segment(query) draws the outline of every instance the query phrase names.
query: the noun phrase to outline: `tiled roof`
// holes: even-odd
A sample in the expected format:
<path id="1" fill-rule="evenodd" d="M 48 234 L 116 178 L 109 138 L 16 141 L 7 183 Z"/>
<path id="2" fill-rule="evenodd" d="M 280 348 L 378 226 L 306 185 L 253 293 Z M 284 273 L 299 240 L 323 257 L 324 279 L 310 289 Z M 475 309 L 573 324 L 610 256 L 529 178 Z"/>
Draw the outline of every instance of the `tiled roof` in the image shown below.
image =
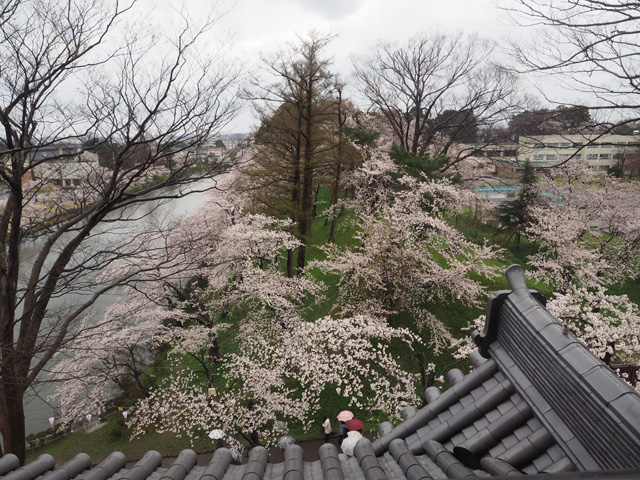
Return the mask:
<path id="1" fill-rule="evenodd" d="M 127 469 L 124 455 L 116 452 L 100 464 L 92 467 L 88 455 L 80 454 L 63 466 L 54 469 L 54 458 L 46 455 L 20 469 L 16 457 L 8 455 L 0 459 L 0 480 L 385 480 L 416 480 L 527 475 L 543 478 L 640 479 L 640 396 L 619 379 L 572 336 L 568 335 L 544 307 L 544 298 L 526 288 L 522 268 L 513 265 L 506 273 L 512 290 L 498 292 L 489 299 L 486 330 L 475 336 L 479 349 L 469 358 L 475 369 L 466 376 L 456 368 L 446 375 L 451 387 L 443 393 L 433 386 L 425 391 L 426 406 L 420 409 L 408 408 L 403 412 L 404 421 L 395 427 L 386 421 L 379 428 L 380 438 L 374 442 L 362 438 L 356 446 L 354 458 L 339 453 L 335 445 L 327 443 L 318 450 L 319 461 L 304 462 L 301 447 L 293 444 L 285 448 L 285 462 L 270 464 L 268 451 L 261 447 L 252 448 L 247 464 L 235 465 L 230 450 L 218 448 L 207 467 L 196 465 L 197 455 L 191 450 L 184 450 L 170 468 L 161 468 L 162 458 L 157 452 L 149 452 L 133 467 Z"/>

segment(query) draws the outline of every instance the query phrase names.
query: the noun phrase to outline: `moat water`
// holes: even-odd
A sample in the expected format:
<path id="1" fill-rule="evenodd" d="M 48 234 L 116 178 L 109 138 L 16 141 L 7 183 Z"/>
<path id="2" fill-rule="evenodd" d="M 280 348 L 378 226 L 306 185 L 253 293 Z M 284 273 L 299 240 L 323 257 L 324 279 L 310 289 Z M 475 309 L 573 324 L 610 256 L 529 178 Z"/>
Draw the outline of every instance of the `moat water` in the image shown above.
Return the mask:
<path id="1" fill-rule="evenodd" d="M 165 224 L 173 217 L 187 216 L 193 213 L 211 197 L 211 193 L 200 191 L 213 184 L 213 180 L 203 180 L 190 185 L 186 191 L 192 192 L 185 196 L 167 200 L 151 200 L 134 209 L 121 210 L 113 214 L 111 219 L 123 214 L 130 218 L 134 218 L 135 226 Z M 53 392 L 55 385 L 43 383 L 37 392 L 29 392 L 25 399 L 25 423 L 27 435 L 45 430 L 50 427 L 49 418 L 56 417 L 56 406 L 47 401 L 47 397 Z M 120 242 L 129 235 L 133 241 L 133 230 L 127 231 L 128 226 L 132 225 L 130 221 L 117 221 L 99 226 L 98 236 L 102 242 L 110 236 L 117 236 Z M 21 252 L 21 261 L 28 266 L 35 258 L 39 251 L 42 239 L 24 243 Z M 107 308 L 118 300 L 119 294 L 115 292 L 100 297 L 91 310 L 99 317 Z M 67 294 L 55 300 L 56 304 L 72 303 L 82 299 L 81 295 Z M 166 189 L 164 193 L 178 193 L 177 189 Z"/>

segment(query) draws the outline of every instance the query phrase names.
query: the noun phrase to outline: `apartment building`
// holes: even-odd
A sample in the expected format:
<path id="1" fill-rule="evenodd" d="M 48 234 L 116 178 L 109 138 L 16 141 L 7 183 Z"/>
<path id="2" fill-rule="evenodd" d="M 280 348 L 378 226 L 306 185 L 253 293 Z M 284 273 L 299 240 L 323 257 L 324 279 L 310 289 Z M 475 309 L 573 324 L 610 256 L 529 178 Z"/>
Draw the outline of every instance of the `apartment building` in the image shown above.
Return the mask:
<path id="1" fill-rule="evenodd" d="M 536 170 L 551 167 L 565 161 L 576 161 L 583 162 L 592 169 L 605 171 L 620 164 L 624 164 L 625 160 L 638 155 L 640 148 L 640 135 L 623 135 L 613 134 L 605 135 L 565 134 L 553 135 L 521 136 L 518 143 L 499 145 L 484 150 L 486 155 L 496 163 L 496 175 L 506 177 L 517 177 L 522 173 L 524 163 L 528 160 Z"/>

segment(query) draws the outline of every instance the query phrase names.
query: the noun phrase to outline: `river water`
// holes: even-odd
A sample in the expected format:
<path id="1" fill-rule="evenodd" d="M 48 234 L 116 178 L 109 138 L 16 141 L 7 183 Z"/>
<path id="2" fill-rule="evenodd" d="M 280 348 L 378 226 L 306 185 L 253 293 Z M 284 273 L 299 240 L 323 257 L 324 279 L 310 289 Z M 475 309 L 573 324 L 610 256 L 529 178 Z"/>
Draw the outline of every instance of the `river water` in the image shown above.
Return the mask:
<path id="1" fill-rule="evenodd" d="M 179 198 L 161 201 L 151 199 L 135 210 L 115 212 L 115 216 L 124 213 L 130 217 L 140 218 L 136 222 L 136 226 L 145 225 L 149 225 L 168 222 L 171 217 L 190 215 L 194 212 L 211 197 L 211 193 L 201 191 L 214 183 L 212 180 L 202 180 L 190 185 L 186 190 L 183 186 L 183 192 L 192 192 L 187 195 Z M 55 405 L 48 404 L 47 399 L 55 387 L 53 384 L 44 384 L 37 393 L 29 393 L 25 398 L 25 426 L 27 435 L 45 430 L 50 427 L 49 418 L 56 416 Z M 33 241 L 24 243 L 21 250 L 21 261 L 26 267 L 33 261 L 39 250 L 39 241 Z M 116 293 L 104 295 L 94 304 L 93 311 L 99 316 L 111 305 L 118 300 L 120 294 Z M 121 242 L 123 235 L 127 235 L 125 222 L 110 223 L 106 228 L 117 233 Z M 74 302 L 73 295 L 67 295 L 57 300 L 59 302 Z M 177 193 L 177 189 L 166 189 L 165 193 Z"/>

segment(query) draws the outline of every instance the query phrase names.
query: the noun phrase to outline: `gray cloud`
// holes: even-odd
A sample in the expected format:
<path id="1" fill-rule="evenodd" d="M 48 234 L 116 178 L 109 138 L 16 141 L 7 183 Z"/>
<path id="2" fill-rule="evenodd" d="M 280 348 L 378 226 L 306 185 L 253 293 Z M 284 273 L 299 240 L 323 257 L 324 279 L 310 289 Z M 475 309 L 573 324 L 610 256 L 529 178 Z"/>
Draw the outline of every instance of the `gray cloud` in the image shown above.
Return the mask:
<path id="1" fill-rule="evenodd" d="M 326 18 L 331 19 L 338 19 L 352 14 L 358 11 L 364 0 L 288 0 L 293 3 L 299 4 L 303 9 L 320 14 Z"/>

